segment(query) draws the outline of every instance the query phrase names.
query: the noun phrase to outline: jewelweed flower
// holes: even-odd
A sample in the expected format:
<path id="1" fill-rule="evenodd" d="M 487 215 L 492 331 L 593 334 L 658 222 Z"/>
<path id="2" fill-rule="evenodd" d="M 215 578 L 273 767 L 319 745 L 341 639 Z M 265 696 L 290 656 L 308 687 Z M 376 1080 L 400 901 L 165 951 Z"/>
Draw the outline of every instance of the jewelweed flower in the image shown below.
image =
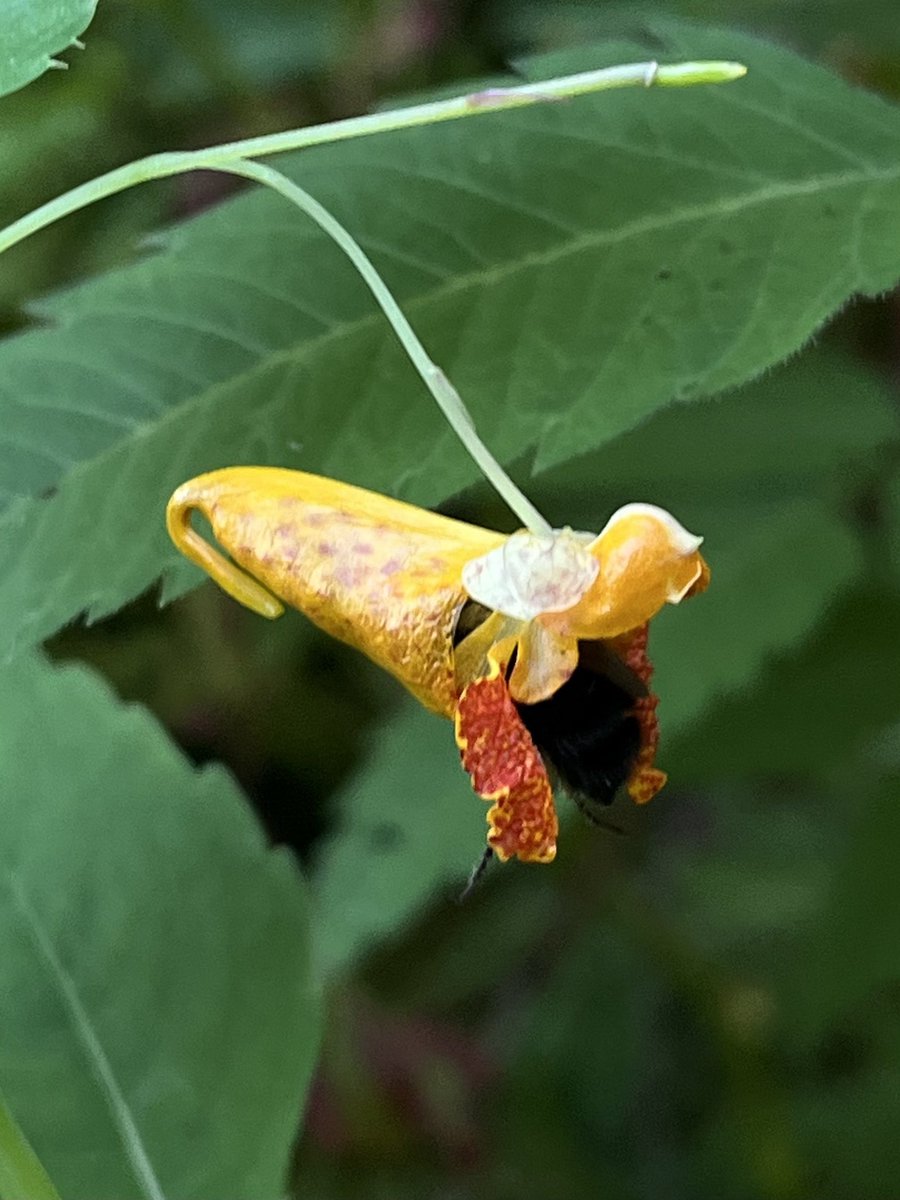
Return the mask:
<path id="1" fill-rule="evenodd" d="M 214 471 L 183 484 L 172 496 L 166 514 L 174 544 L 236 599 L 266 617 L 280 616 L 285 603 L 300 610 L 327 633 L 359 649 L 392 674 L 426 707 L 453 720 L 463 763 L 477 793 L 489 802 L 487 846 L 500 858 L 549 863 L 556 855 L 558 825 L 550 771 L 586 806 L 610 803 L 622 786 L 639 805 L 653 798 L 667 778 L 655 765 L 658 727 L 646 641 L 649 620 L 667 603 L 676 604 L 706 587 L 710 573 L 699 551 L 700 542 L 662 508 L 632 503 L 615 512 L 599 535 L 563 529 L 544 535 L 522 530 L 509 536 L 462 522 L 332 479 L 284 469 L 240 467 Z M 230 560 L 200 536 L 191 523 L 195 509 L 204 515 Z"/>

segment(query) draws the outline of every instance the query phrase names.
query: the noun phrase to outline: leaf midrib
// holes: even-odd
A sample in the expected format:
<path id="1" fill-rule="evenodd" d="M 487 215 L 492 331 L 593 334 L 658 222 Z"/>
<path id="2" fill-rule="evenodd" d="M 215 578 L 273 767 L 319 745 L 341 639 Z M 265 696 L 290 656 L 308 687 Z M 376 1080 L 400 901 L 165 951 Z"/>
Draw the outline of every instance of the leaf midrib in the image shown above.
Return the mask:
<path id="1" fill-rule="evenodd" d="M 23 888 L 15 871 L 7 867 L 3 873 L 15 909 L 25 926 L 27 935 L 49 977 L 55 993 L 68 1017 L 76 1039 L 82 1049 L 96 1083 L 104 1098 L 127 1160 L 143 1196 L 148 1200 L 166 1200 L 148 1155 L 131 1109 L 118 1083 L 113 1068 L 81 999 L 74 981 L 59 959 L 50 937 Z"/>

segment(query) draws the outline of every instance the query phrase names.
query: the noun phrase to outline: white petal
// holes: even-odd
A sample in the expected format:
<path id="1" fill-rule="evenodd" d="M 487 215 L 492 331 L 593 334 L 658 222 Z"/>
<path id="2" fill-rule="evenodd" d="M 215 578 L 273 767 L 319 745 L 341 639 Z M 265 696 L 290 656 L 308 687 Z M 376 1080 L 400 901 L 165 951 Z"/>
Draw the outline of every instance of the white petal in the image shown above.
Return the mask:
<path id="1" fill-rule="evenodd" d="M 536 535 L 524 530 L 515 533 L 499 547 L 465 564 L 462 574 L 463 585 L 471 598 L 493 610 L 521 620 L 529 620 L 541 613 L 565 611 L 579 601 L 597 577 L 599 564 L 586 548 L 588 538 L 593 541 L 593 535 L 580 534 L 564 529 L 547 536 Z"/>

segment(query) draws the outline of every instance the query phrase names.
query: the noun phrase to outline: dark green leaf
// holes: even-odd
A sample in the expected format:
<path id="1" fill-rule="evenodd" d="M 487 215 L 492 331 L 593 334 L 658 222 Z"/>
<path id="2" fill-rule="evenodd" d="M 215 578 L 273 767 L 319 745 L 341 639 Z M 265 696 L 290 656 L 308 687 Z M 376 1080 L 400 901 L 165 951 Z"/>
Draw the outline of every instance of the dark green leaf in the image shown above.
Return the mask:
<path id="1" fill-rule="evenodd" d="M 793 1020 L 807 1032 L 821 1032 L 842 1015 L 848 1021 L 859 1020 L 882 997 L 889 998 L 900 973 L 900 891 L 897 887 L 896 848 L 900 839 L 900 779 L 887 775 L 875 787 L 865 778 L 847 794 L 847 803 L 854 807 L 845 851 L 838 861 L 833 888 L 821 920 L 811 929 L 802 952 L 802 969 L 791 977 Z"/>
<path id="2" fill-rule="evenodd" d="M 451 724 L 410 704 L 382 727 L 368 763 L 337 797 L 340 825 L 324 849 L 313 881 L 319 916 L 317 928 L 318 960 L 328 975 L 345 967 L 380 938 L 399 930 L 439 886 L 452 881 L 456 887 L 483 853 L 486 831 L 484 802 L 474 795 L 459 762 Z"/>
<path id="3" fill-rule="evenodd" d="M 0 684 L 0 787 L 3 839 L 0 855 L 0 1028 L 0 1084 L 23 1129 L 67 1200 L 218 1200 L 227 1195 L 276 1200 L 281 1190 L 317 1046 L 318 1012 L 308 968 L 305 899 L 295 866 L 286 854 L 270 851 L 233 782 L 220 768 L 197 773 L 175 752 L 153 721 L 138 709 L 121 707 L 93 675 L 80 668 L 55 669 L 28 658 L 3 672 Z"/>
<path id="4" fill-rule="evenodd" d="M 674 733 L 698 717 L 713 696 L 721 696 L 752 681 L 770 656 L 808 636 L 827 610 L 858 575 L 862 561 L 857 541 L 824 503 L 800 499 L 772 511 L 720 510 L 703 514 L 686 509 L 687 525 L 706 532 L 705 547 L 714 570 L 714 582 L 707 593 L 660 616 L 651 634 L 652 656 L 657 666 L 656 682 L 665 707 L 660 711 L 666 727 Z"/>
<path id="5" fill-rule="evenodd" d="M 857 0 L 852 5 L 840 0 L 670 0 L 665 9 L 688 17 L 723 24 L 731 23 L 797 47 L 826 51 L 830 57 L 844 58 L 865 51 L 880 54 L 893 52 L 900 44 L 900 34 L 893 0 Z M 623 0 L 622 4 L 608 0 L 594 4 L 576 0 L 506 0 L 498 6 L 498 22 L 503 33 L 515 43 L 532 42 L 547 47 L 620 34 L 633 35 L 635 29 L 651 31 L 665 25 L 657 0 Z"/>
<path id="6" fill-rule="evenodd" d="M 678 513 L 682 505 L 699 499 L 714 506 L 777 504 L 821 490 L 824 481 L 833 480 L 845 492 L 866 485 L 873 459 L 881 446 L 900 439 L 900 414 L 889 380 L 823 344 L 738 390 L 690 405 L 673 404 L 659 411 L 653 419 L 606 444 L 601 449 L 539 476 L 534 483 L 552 506 L 551 519 L 572 521 L 571 509 L 577 509 L 590 528 L 599 526 L 606 517 L 601 504 L 618 505 L 636 499 L 656 502 Z"/>
<path id="7" fill-rule="evenodd" d="M 761 671 L 752 690 L 725 699 L 672 748 L 680 775 L 693 782 L 727 778 L 774 777 L 787 774 L 825 781 L 854 761 L 900 713 L 900 686 L 886 664 L 891 635 L 900 620 L 900 593 L 858 589 L 833 606 L 825 623 L 799 651 L 782 654 Z"/>
<path id="8" fill-rule="evenodd" d="M 884 514 L 888 561 L 887 568 L 895 581 L 900 581 L 900 463 L 887 484 L 884 500 Z M 900 454 L 895 446 L 895 460 L 900 460 Z"/>

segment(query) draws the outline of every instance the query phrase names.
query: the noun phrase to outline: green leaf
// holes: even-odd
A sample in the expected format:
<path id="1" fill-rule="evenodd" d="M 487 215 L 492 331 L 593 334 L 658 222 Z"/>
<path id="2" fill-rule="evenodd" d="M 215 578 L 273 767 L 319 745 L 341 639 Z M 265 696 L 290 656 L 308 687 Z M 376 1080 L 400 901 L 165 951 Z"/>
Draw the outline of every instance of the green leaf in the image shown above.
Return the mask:
<path id="1" fill-rule="evenodd" d="M 896 1098 L 900 1089 L 900 1051 L 894 1035 L 894 1045 L 874 1047 L 868 1052 L 873 1060 L 866 1071 L 850 1073 L 849 1078 L 839 1078 L 828 1086 L 823 1086 L 820 1067 L 797 1099 L 797 1121 L 807 1153 L 807 1161 L 814 1165 L 817 1198 L 840 1200 L 848 1196 L 878 1195 L 884 1180 L 896 1179 L 900 1173 L 900 1145 L 896 1136 Z M 871 1040 L 871 1031 L 867 1030 L 864 1036 Z"/>
<path id="2" fill-rule="evenodd" d="M 3 838 L 0 854 L 0 1086 L 29 1139 L 67 1200 L 217 1200 L 224 1195 L 276 1200 L 283 1184 L 317 1045 L 318 1012 L 307 960 L 306 905 L 295 865 L 285 853 L 271 851 L 231 779 L 220 768 L 196 772 L 180 757 L 145 712 L 118 704 L 98 679 L 82 668 L 55 669 L 27 657 L 0 678 L 0 786 Z"/>
<path id="3" fill-rule="evenodd" d="M 892 673 L 884 669 L 887 642 L 900 614 L 900 592 L 857 588 L 830 609 L 825 622 L 799 651 L 785 654 L 765 666 L 752 689 L 724 700 L 678 742 L 673 752 L 679 769 L 693 783 L 725 777 L 738 779 L 799 775 L 825 782 L 855 759 L 889 722 L 900 717 L 900 692 Z"/>
<path id="4" fill-rule="evenodd" d="M 713 565 L 714 581 L 706 594 L 660 615 L 652 630 L 651 654 L 657 667 L 656 684 L 665 705 L 660 717 L 671 732 L 683 729 L 700 715 L 712 696 L 726 694 L 753 681 L 769 657 L 809 635 L 828 608 L 857 577 L 863 564 L 857 541 L 825 503 L 803 498 L 771 511 L 732 511 L 686 512 L 688 526 L 705 530 L 705 548 Z"/>
<path id="5" fill-rule="evenodd" d="M 730 55 L 748 60 L 749 78 L 720 88 L 614 94 L 335 146 L 286 160 L 285 168 L 339 215 L 376 258 L 431 350 L 470 403 L 484 437 L 505 461 L 536 447 L 543 466 L 605 442 L 672 399 L 703 396 L 744 380 L 800 346 L 823 320 L 856 291 L 881 291 L 900 275 L 900 118 L 895 111 L 783 51 L 739 35 L 686 29 L 665 34 L 665 56 Z M 156 257 L 46 302 L 39 314 L 58 327 L 29 333 L 0 347 L 1 473 L 9 499 L 59 485 L 53 498 L 13 503 L 0 524 L 2 626 L 7 647 L 38 640 L 85 608 L 94 617 L 119 607 L 176 561 L 160 526 L 165 497 L 180 480 L 203 469 L 249 461 L 323 471 L 425 502 L 435 502 L 474 480 L 474 469 L 438 416 L 359 282 L 334 249 L 277 198 L 252 193 L 166 236 Z M 566 54 L 534 69 L 577 70 L 604 57 L 600 50 Z M 196 578 L 179 569 L 173 591 Z"/>
<path id="6" fill-rule="evenodd" d="M 680 127 L 667 139 L 668 179 L 656 211 L 642 212 L 641 252 L 631 263 L 632 271 L 616 270 L 617 243 L 611 245 L 606 270 L 613 263 L 611 286 L 606 289 L 605 338 L 616 342 L 592 387 L 567 408 L 566 419 L 541 438 L 538 466 L 560 462 L 571 452 L 574 431 L 590 442 L 617 414 L 623 428 L 628 426 L 634 364 L 639 362 L 643 388 L 652 390 L 654 373 L 664 399 L 708 395 L 740 383 L 796 350 L 848 294 L 878 291 L 887 265 L 875 243 L 895 261 L 900 242 L 900 176 L 895 161 L 877 149 L 887 125 L 898 121 L 898 111 L 867 97 L 867 114 L 853 104 L 862 94 L 836 90 L 834 78 L 785 51 L 753 54 L 754 41 L 729 33 L 710 34 L 662 17 L 645 24 L 660 57 L 725 54 L 747 62 L 753 87 L 721 90 L 723 112 L 696 114 L 694 127 Z M 700 201 L 691 183 L 699 136 L 705 153 L 723 136 L 729 144 L 725 162 L 716 154 L 715 178 Z M 645 183 L 638 170 L 621 189 L 617 204 L 623 216 L 635 214 L 635 194 Z M 540 74 L 571 62 L 567 51 L 539 60 Z M 741 173 L 754 173 L 759 190 L 751 200 L 736 180 Z M 766 135 L 756 123 L 761 104 L 772 122 Z M 598 383 L 608 404 L 597 407 Z M 805 174 L 813 160 L 820 164 L 816 175 Z M 647 357 L 644 341 L 659 343 Z M 822 263 L 822 245 L 829 246 L 828 263 Z M 710 356 L 710 338 L 721 349 Z M 797 306 L 797 285 L 806 298 Z"/>
<path id="7" fill-rule="evenodd" d="M 398 931 L 440 885 L 463 879 L 483 853 L 486 833 L 484 802 L 474 795 L 459 762 L 452 724 L 409 704 L 380 728 L 368 763 L 338 795 L 335 803 L 342 823 L 323 849 L 313 881 L 317 912 L 318 961 L 325 975 L 343 970 L 378 939 Z"/>
<path id="8" fill-rule="evenodd" d="M 900 43 L 900 34 L 893 0 L 858 0 L 850 6 L 843 0 L 816 0 L 815 4 L 797 0 L 785 4 L 780 0 L 670 0 L 665 9 L 695 18 L 699 12 L 705 21 L 720 24 L 737 21 L 741 27 L 798 47 L 825 51 L 831 57 L 846 58 L 862 49 L 880 55 L 893 52 Z M 582 0 L 556 0 L 551 6 L 544 0 L 501 0 L 496 18 L 500 35 L 515 44 L 538 44 L 544 46 L 591 41 L 599 37 L 632 33 L 636 26 L 653 29 L 661 23 L 657 0 L 627 0 L 623 3 L 584 4 Z"/>
<path id="9" fill-rule="evenodd" d="M 900 583 L 900 446 L 894 448 L 895 462 L 898 464 L 892 476 L 888 478 L 884 499 L 884 512 L 888 569 L 896 582 Z"/>
<path id="10" fill-rule="evenodd" d="M 554 1194 L 562 1179 L 565 1195 L 575 1200 L 604 1196 L 633 1200 L 642 1193 L 633 1185 L 636 1163 L 648 1174 L 657 1153 L 653 1136 L 646 1137 L 649 1123 L 660 1122 L 659 1102 L 650 1116 L 646 1098 L 651 1089 L 673 1099 L 683 1095 L 683 1080 L 673 1089 L 671 1055 L 660 1034 L 660 982 L 652 967 L 602 910 L 602 901 L 590 891 L 591 923 L 569 911 L 562 931 L 547 936 L 539 986 L 522 988 L 515 1025 L 503 1029 L 504 1080 L 490 1107 L 496 1127 L 505 1131 L 498 1150 L 510 1175 L 517 1173 L 516 1194 L 531 1199 Z M 677 1175 L 670 1156 L 666 1181 L 677 1188 Z M 574 898 L 573 888 L 564 900 L 571 911 Z M 515 914 L 528 912 L 527 902 Z"/>
<path id="11" fill-rule="evenodd" d="M 5 1200 L 60 1200 L 59 1195 L 34 1152 L 19 1128 L 0 1094 L 0 1196 Z"/>
<path id="12" fill-rule="evenodd" d="M 68 48 L 89 25 L 94 15 L 97 0 L 6 0 L 0 34 L 0 96 L 15 91 L 37 78 L 53 65 L 53 55 Z"/>
<path id="13" fill-rule="evenodd" d="M 897 887 L 896 850 L 900 836 L 899 778 L 887 776 L 873 785 L 868 781 L 854 790 L 852 822 L 848 831 L 845 852 L 837 866 L 833 888 L 821 920 L 811 931 L 798 957 L 803 969 L 790 976 L 793 1019 L 806 1035 L 820 1033 L 842 1015 L 859 1017 L 883 994 L 888 995 L 897 978 L 900 931 L 900 892 Z"/>
<path id="14" fill-rule="evenodd" d="M 563 1078 L 560 1090 L 571 1117 L 581 1118 L 602 1138 L 621 1130 L 629 1112 L 636 1115 L 637 1096 L 646 1085 L 645 1073 L 653 1068 L 648 1055 L 648 1034 L 658 1002 L 659 981 L 640 959 L 638 949 L 597 904 L 589 928 L 572 928 L 570 944 L 558 947 L 560 958 L 541 991 L 530 1020 L 520 1034 L 524 1053 L 520 1068 L 543 1080 Z"/>
<path id="15" fill-rule="evenodd" d="M 689 405 L 671 405 L 659 411 L 653 419 L 606 444 L 602 448 L 537 477 L 532 487 L 539 489 L 554 521 L 587 520 L 586 528 L 600 528 L 610 508 L 637 499 L 656 502 L 676 512 L 699 497 L 709 506 L 774 503 L 818 492 L 829 478 L 846 493 L 867 486 L 877 449 L 900 439 L 900 418 L 891 382 L 824 342 L 736 391 Z"/>

